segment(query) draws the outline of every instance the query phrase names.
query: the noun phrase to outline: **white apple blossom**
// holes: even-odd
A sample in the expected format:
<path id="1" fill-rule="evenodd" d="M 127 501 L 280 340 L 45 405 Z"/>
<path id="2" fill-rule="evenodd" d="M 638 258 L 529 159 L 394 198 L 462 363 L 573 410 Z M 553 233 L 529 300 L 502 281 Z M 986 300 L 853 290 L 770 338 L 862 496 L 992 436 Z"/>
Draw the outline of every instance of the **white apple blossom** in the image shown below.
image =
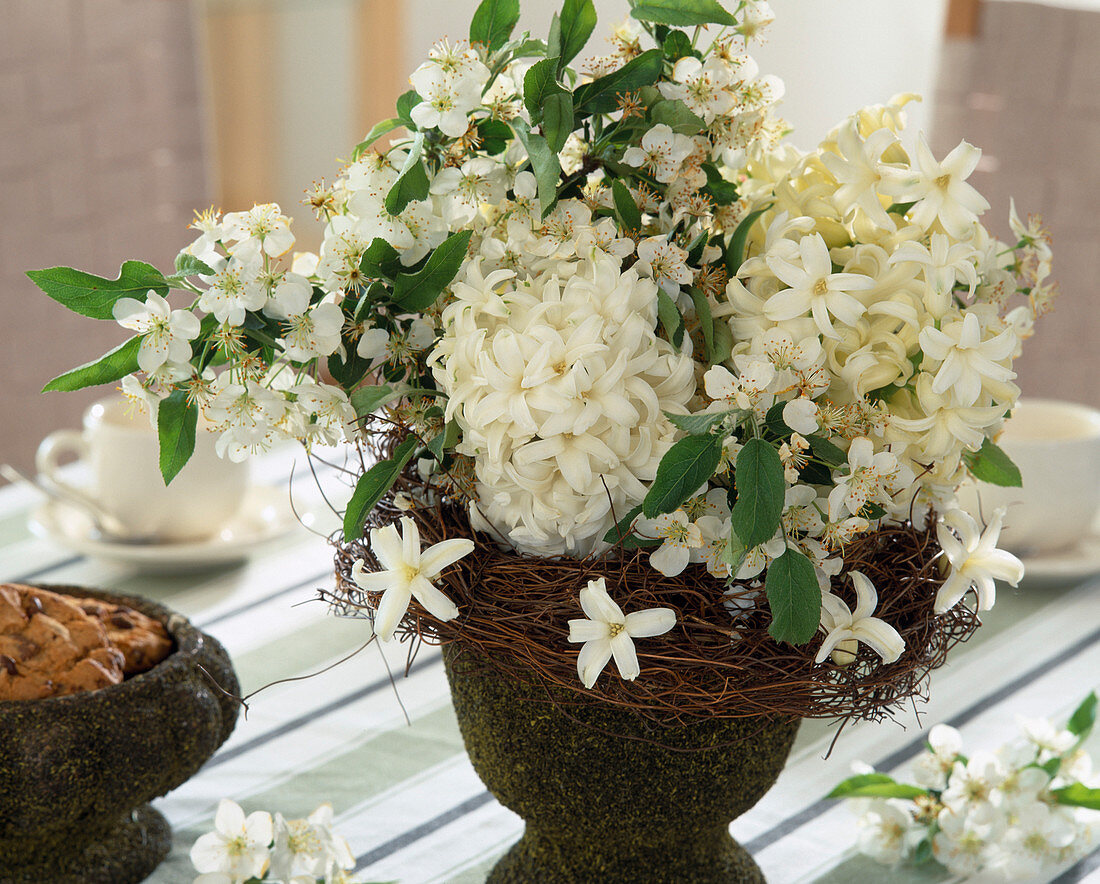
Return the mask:
<path id="1" fill-rule="evenodd" d="M 166 299 L 159 295 L 154 290 L 149 290 L 144 303 L 133 298 L 121 298 L 113 304 L 112 313 L 118 324 L 125 328 L 135 331 L 142 336 L 137 357 L 138 366 L 146 373 L 151 373 L 167 362 L 186 362 L 192 356 L 190 341 L 197 337 L 200 331 L 200 321 L 192 312 L 184 310 L 172 310 Z"/>
<path id="2" fill-rule="evenodd" d="M 994 513 L 984 532 L 980 529 L 975 519 L 963 510 L 956 509 L 945 514 L 937 528 L 937 537 L 950 567 L 947 578 L 937 593 L 934 611 L 941 613 L 948 610 L 958 603 L 972 587 L 976 592 L 979 610 L 989 610 L 995 602 L 995 579 L 1003 580 L 1016 587 L 1024 574 L 1023 564 L 1017 557 L 995 547 L 1003 525 L 1005 509 L 1001 506 Z"/>
<path id="3" fill-rule="evenodd" d="M 290 882 L 300 876 L 314 884 L 319 879 L 329 882 L 338 871 L 351 870 L 355 865 L 355 858 L 347 841 L 333 830 L 333 809 L 330 803 L 321 805 L 306 818 L 288 820 L 279 813 L 274 816 L 270 874 L 273 880 Z"/>
<path id="4" fill-rule="evenodd" d="M 690 520 L 682 508 L 673 512 L 663 514 L 653 519 L 640 519 L 637 524 L 637 531 L 641 536 L 658 538 L 662 541 L 661 545 L 650 554 L 649 561 L 654 568 L 666 576 L 675 576 L 681 573 L 689 563 L 691 551 L 703 547 L 703 541 L 699 526 Z"/>
<path id="5" fill-rule="evenodd" d="M 295 240 L 290 228 L 290 219 L 283 215 L 278 204 L 271 203 L 255 206 L 247 212 L 227 213 L 222 220 L 222 241 L 226 243 L 231 254 L 246 263 L 258 263 L 265 254 L 274 259 L 291 250 Z"/>
<path id="6" fill-rule="evenodd" d="M 372 572 L 365 571 L 362 558 L 353 564 L 352 577 L 358 588 L 371 592 L 383 592 L 375 616 L 375 632 L 382 641 L 389 641 L 413 597 L 435 618 L 445 622 L 458 616 L 458 608 L 431 582 L 445 569 L 472 551 L 474 547 L 473 541 L 465 538 L 444 540 L 421 551 L 419 532 L 415 522 L 404 515 L 401 519 L 401 532 L 392 524 L 370 530 L 370 548 L 383 570 Z"/>
<path id="7" fill-rule="evenodd" d="M 893 866 L 898 864 L 906 855 L 910 847 L 915 829 L 913 817 L 907 803 L 894 799 L 871 800 L 867 810 L 858 822 L 859 828 L 858 843 L 860 851 L 880 863 Z"/>
<path id="8" fill-rule="evenodd" d="M 854 611 L 839 597 L 827 592 L 822 594 L 821 629 L 827 633 L 814 661 L 820 663 L 830 656 L 837 665 L 848 665 L 855 661 L 857 643 L 861 642 L 867 645 L 879 655 L 886 664 L 894 663 L 904 651 L 904 642 L 897 630 L 879 618 L 872 616 L 878 604 L 878 595 L 870 579 L 860 572 L 853 570 L 848 572 L 857 594 L 857 604 Z"/>
<path id="9" fill-rule="evenodd" d="M 665 183 L 671 182 L 684 160 L 692 153 L 694 146 L 689 137 L 676 133 L 667 124 L 659 124 L 654 126 L 643 135 L 640 147 L 631 146 L 623 153 L 623 162 L 651 173 L 658 182 Z"/>
<path id="10" fill-rule="evenodd" d="M 619 673 L 624 680 L 632 681 L 641 673 L 633 639 L 657 636 L 666 633 L 674 627 L 676 622 L 675 612 L 669 608 L 653 608 L 624 615 L 621 608 L 608 594 L 605 577 L 589 580 L 578 596 L 587 619 L 570 619 L 568 642 L 583 644 L 578 655 L 578 674 L 585 687 L 590 689 L 613 656 Z"/>
<path id="11" fill-rule="evenodd" d="M 730 114 L 736 103 L 736 98 L 728 89 L 732 80 L 731 73 L 723 61 L 716 57 L 709 58 L 705 63 L 692 56 L 686 56 L 677 60 L 672 70 L 672 81 L 662 81 L 657 85 L 664 98 L 682 100 L 691 110 L 703 118 L 704 122 L 711 123 L 715 117 Z M 635 166 L 639 164 L 626 160 Z M 756 75 L 754 70 L 750 75 Z"/>
<path id="12" fill-rule="evenodd" d="M 848 452 L 848 474 L 835 478 L 835 486 L 829 494 L 829 519 L 835 521 L 845 514 L 858 515 L 868 503 L 888 504 L 892 490 L 897 486 L 906 484 L 897 457 L 890 451 L 874 451 L 874 441 L 862 435 L 852 442 Z"/>
<path id="13" fill-rule="evenodd" d="M 260 810 L 246 816 L 240 806 L 229 799 L 221 799 L 215 817 L 215 830 L 198 838 L 190 851 L 191 862 L 200 873 L 222 873 L 239 880 L 263 876 L 269 862 L 269 846 L 274 832 L 271 815 Z"/>

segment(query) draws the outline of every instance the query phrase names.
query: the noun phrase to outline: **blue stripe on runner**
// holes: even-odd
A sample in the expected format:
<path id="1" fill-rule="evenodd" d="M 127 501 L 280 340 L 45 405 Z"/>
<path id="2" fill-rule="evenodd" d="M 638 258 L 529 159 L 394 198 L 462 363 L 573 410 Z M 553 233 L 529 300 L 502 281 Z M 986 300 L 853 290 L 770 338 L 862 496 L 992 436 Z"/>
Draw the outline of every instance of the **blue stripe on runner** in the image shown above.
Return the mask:
<path id="1" fill-rule="evenodd" d="M 332 574 L 335 567 L 330 565 L 324 570 L 312 575 L 301 581 L 291 586 L 266 595 L 237 607 L 208 620 L 194 620 L 195 625 L 204 632 L 214 625 L 247 612 L 277 598 L 301 589 L 307 585 Z"/>
<path id="2" fill-rule="evenodd" d="M 495 799 L 488 791 L 483 791 L 439 815 L 363 854 L 357 858 L 354 871 L 358 872 L 426 836 L 431 834 L 445 825 L 473 812 Z"/>
<path id="3" fill-rule="evenodd" d="M 79 556 L 72 556 L 47 566 L 44 566 L 13 579 L 9 582 L 18 583 L 25 583 L 50 572 L 82 561 L 86 557 L 78 555 Z"/>
<path id="4" fill-rule="evenodd" d="M 340 696 L 318 709 L 308 712 L 246 742 L 215 755 L 205 766 L 203 770 L 228 762 L 241 755 L 293 731 L 307 723 L 313 722 L 347 705 L 358 701 L 390 685 L 392 680 L 388 677 L 378 679 L 353 693 Z M 407 671 L 406 676 L 410 676 L 424 669 L 441 664 L 441 658 L 425 659 L 414 662 Z"/>

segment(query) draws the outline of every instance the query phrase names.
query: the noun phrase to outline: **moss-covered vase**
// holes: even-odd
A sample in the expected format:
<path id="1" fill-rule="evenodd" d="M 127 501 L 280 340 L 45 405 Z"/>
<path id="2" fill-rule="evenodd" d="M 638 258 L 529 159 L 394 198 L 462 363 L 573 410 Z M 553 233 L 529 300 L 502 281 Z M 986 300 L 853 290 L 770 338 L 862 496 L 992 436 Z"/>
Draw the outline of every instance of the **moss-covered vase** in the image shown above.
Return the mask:
<path id="1" fill-rule="evenodd" d="M 489 882 L 539 882 L 543 884 L 659 884 L 764 882 L 763 874 L 751 857 L 729 834 L 729 822 L 754 805 L 772 785 L 785 763 L 798 728 L 798 719 L 764 716 L 702 721 L 684 726 L 658 727 L 623 708 L 566 698 L 559 704 L 548 698 L 546 690 L 500 674 L 455 642 L 444 647 L 444 658 L 460 729 L 472 764 L 492 795 L 526 820 L 525 834 L 493 868 Z"/>
<path id="2" fill-rule="evenodd" d="M 163 622 L 176 645 L 172 653 L 153 669 L 97 691 L 47 699 L 0 702 L 0 884 L 135 884 L 145 879 L 168 854 L 172 832 L 165 818 L 146 803 L 188 780 L 228 737 L 236 723 L 238 708 L 231 696 L 240 690 L 225 648 L 178 614 L 148 600 L 67 586 L 45 586 L 52 591 L 127 605 Z"/>

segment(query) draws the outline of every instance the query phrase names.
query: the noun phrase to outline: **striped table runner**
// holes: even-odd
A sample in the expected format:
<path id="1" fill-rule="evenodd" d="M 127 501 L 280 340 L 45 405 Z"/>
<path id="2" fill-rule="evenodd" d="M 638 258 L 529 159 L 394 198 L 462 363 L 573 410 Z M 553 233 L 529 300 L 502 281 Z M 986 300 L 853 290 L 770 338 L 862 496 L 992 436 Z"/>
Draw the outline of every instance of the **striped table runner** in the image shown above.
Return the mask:
<path id="1" fill-rule="evenodd" d="M 438 650 L 424 647 L 410 663 L 406 646 L 367 646 L 362 622 L 331 617 L 316 592 L 331 585 L 332 552 L 326 540 L 303 528 L 243 566 L 188 576 L 147 576 L 123 566 L 86 559 L 28 534 L 25 517 L 38 500 L 30 489 L 0 488 L 0 580 L 83 584 L 148 596 L 183 613 L 227 645 L 246 693 L 268 684 L 323 670 L 351 654 L 348 660 L 312 678 L 275 684 L 254 696 L 231 738 L 194 778 L 156 804 L 176 829 L 173 853 L 149 880 L 155 884 L 186 884 L 195 876 L 187 855 L 193 840 L 210 828 L 218 799 L 230 796 L 244 807 L 304 817 L 325 799 L 335 806 L 337 829 L 350 840 L 363 880 L 475 884 L 521 833 L 522 821 L 491 798 L 467 761 L 457 729 Z M 857 759 L 900 775 L 923 744 L 926 726 L 945 721 L 961 729 L 967 749 L 994 748 L 1016 734 L 1015 716 L 1064 718 L 1090 689 L 1100 686 L 1100 581 L 1077 586 L 1006 589 L 975 639 L 955 651 L 949 664 L 934 675 L 929 703 L 899 713 L 896 722 L 848 726 L 826 759 L 835 731 L 820 722 L 805 722 L 788 764 L 772 792 L 733 825 L 733 834 L 751 850 L 772 884 L 803 882 L 950 882 L 958 879 L 928 868 L 888 870 L 854 854 L 855 820 L 842 804 L 821 800 Z M 319 513 L 325 510 L 300 455 L 285 451 L 262 460 L 253 471 L 257 483 L 285 486 L 293 467 L 296 506 Z M 1100 850 L 1042 880 L 1100 884 Z M 338 471 L 324 467 L 321 476 L 331 498 L 343 490 Z M 1100 736 L 1093 735 L 1090 749 L 1100 756 Z M 329 515 L 324 531 L 337 524 Z"/>

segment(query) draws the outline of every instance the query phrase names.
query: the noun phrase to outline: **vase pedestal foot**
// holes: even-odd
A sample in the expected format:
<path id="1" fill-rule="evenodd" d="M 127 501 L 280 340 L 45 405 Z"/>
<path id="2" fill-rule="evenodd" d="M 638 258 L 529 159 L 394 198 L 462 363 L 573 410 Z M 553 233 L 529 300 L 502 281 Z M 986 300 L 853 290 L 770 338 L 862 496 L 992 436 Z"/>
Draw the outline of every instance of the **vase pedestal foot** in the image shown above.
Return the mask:
<path id="1" fill-rule="evenodd" d="M 163 816 L 148 804 L 122 818 L 114 825 L 88 839 L 86 831 L 73 832 L 71 839 L 64 839 L 61 833 L 51 833 L 58 842 L 38 845 L 24 837 L 20 846 L 26 861 L 3 862 L 4 846 L 0 842 L 0 884 L 137 884 L 147 878 L 168 854 L 172 839 L 171 827 Z M 65 850 L 64 840 L 86 844 L 75 852 Z"/>
<path id="2" fill-rule="evenodd" d="M 499 860 L 487 879 L 487 884 L 526 884 L 535 880 L 542 884 L 590 884 L 595 881 L 607 884 L 766 884 L 762 872 L 747 851 L 722 828 L 696 834 L 690 843 L 668 837 L 668 833 L 637 833 L 632 840 L 624 839 L 617 842 L 583 840 L 584 832 L 568 834 L 542 831 L 528 824 L 523 837 Z"/>

